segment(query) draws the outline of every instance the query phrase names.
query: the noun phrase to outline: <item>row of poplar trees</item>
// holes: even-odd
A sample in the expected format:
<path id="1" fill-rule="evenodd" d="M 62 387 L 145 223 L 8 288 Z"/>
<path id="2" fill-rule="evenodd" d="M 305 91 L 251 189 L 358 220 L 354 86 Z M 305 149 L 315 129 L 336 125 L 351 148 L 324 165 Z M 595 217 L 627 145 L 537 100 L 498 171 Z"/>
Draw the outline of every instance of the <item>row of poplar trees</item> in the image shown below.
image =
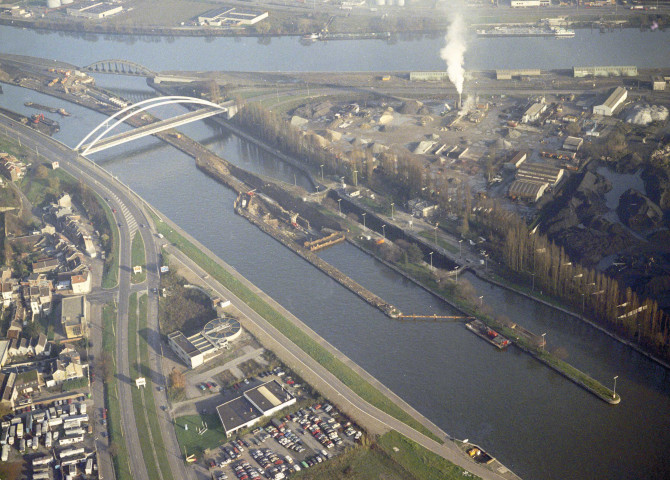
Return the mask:
<path id="1" fill-rule="evenodd" d="M 616 333 L 636 342 L 662 357 L 670 359 L 670 317 L 661 310 L 655 300 L 641 297 L 628 287 L 621 287 L 618 281 L 594 269 L 585 267 L 570 260 L 564 249 L 549 240 L 546 236 L 531 230 L 518 215 L 500 208 L 496 205 L 490 204 L 478 211 L 478 220 L 488 233 L 496 237 L 492 245 L 498 245 L 500 258 L 509 269 L 530 280 L 536 289 L 567 302 L 587 316 Z"/>

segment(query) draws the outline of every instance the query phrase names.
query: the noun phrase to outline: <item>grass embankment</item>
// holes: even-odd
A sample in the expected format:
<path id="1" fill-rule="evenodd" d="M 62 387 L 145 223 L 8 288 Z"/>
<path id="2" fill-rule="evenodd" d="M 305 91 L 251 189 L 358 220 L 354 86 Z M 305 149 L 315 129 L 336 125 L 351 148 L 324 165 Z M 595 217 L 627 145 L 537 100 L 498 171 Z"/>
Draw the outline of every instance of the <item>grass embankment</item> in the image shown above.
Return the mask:
<path id="1" fill-rule="evenodd" d="M 105 401 L 108 411 L 107 418 L 110 443 L 115 453 L 112 458 L 116 475 L 116 480 L 132 480 L 128 460 L 128 455 L 122 432 L 120 417 L 120 407 L 118 395 L 117 378 L 113 373 L 104 381 L 104 391 Z M 114 325 L 116 321 L 117 315 L 115 307 L 110 304 L 103 306 L 103 349 L 110 357 L 116 371 L 116 341 Z"/>
<path id="2" fill-rule="evenodd" d="M 155 218 L 158 230 L 171 242 L 217 280 L 253 309 L 314 359 L 327 369 L 362 398 L 369 403 L 432 439 L 438 442 L 443 443 L 438 437 L 366 381 L 357 373 L 346 365 L 295 325 L 271 307 L 267 303 L 218 264 L 203 253 L 190 242 L 164 223 Z"/>
<path id="3" fill-rule="evenodd" d="M 119 262 L 119 254 L 120 238 L 118 229 L 111 210 L 109 206 L 106 202 L 101 201 L 105 214 L 106 219 L 110 227 L 109 229 L 111 233 L 111 247 L 104 264 L 102 280 L 102 288 L 107 289 L 113 288 L 118 284 Z"/>
<path id="4" fill-rule="evenodd" d="M 146 279 L 146 269 L 145 246 L 141 234 L 138 230 L 133 237 L 131 251 L 131 264 L 133 268 L 139 265 L 142 269 L 141 273 L 131 273 L 131 283 L 136 284 L 143 283 Z"/>
<path id="5" fill-rule="evenodd" d="M 377 444 L 388 456 L 408 471 L 415 475 L 417 479 L 426 480 L 446 480 L 457 479 L 465 477 L 474 479 L 480 478 L 457 466 L 440 456 L 428 450 L 397 432 L 392 430 L 379 438 Z M 398 449 L 397 453 L 394 449 L 394 447 Z"/>
<path id="6" fill-rule="evenodd" d="M 133 386 L 131 387 L 133 408 L 136 423 L 135 427 L 139 434 L 139 439 L 143 460 L 145 464 L 149 478 L 154 479 L 159 479 L 159 474 L 151 440 L 148 434 L 148 427 L 144 412 L 144 404 L 142 398 L 142 392 Z M 131 385 L 140 375 L 138 361 L 137 336 L 138 317 L 137 314 L 137 293 L 130 294 L 128 318 L 128 357 L 130 372 L 130 379 Z"/>
<path id="7" fill-rule="evenodd" d="M 170 466 L 164 441 L 159 424 L 153 390 L 152 388 L 147 388 L 142 391 L 144 398 L 144 404 L 153 441 L 153 446 L 162 475 L 163 480 L 173 480 L 172 472 Z M 147 295 L 142 295 L 139 299 L 139 342 L 140 364 L 140 374 L 146 378 L 150 378 L 149 354 L 148 351 L 147 305 L 148 299 Z"/>

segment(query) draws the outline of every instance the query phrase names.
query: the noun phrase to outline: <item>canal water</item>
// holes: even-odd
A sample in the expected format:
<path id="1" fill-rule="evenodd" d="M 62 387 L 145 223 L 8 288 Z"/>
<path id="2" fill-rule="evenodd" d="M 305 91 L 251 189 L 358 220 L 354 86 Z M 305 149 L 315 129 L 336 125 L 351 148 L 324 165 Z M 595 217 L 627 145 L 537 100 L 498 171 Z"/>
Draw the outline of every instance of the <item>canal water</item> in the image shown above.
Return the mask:
<path id="1" fill-rule="evenodd" d="M 666 450 L 670 440 L 670 384 L 667 371 L 601 333 L 575 319 L 467 275 L 459 278 L 470 281 L 496 313 L 504 314 L 537 334 L 546 333 L 548 346 L 570 362 L 607 384 L 618 374 L 617 390 L 624 400 L 617 406 L 607 405 L 516 349 L 500 352 L 467 331 L 461 323 L 405 323 L 387 318 L 232 212 L 233 194 L 194 168 L 194 160 L 150 137 L 91 156 L 167 215 L 451 435 L 479 443 L 525 479 L 669 479 L 670 463 Z M 322 257 L 406 313 L 456 315 L 449 306 L 350 245 L 340 244 L 321 253 Z M 233 135 L 221 135 L 218 128 L 205 121 L 182 127 L 186 134 L 205 142 L 228 160 L 250 170 L 291 181 L 307 186 L 306 178 Z M 60 119 L 61 131 L 55 136 L 72 147 L 105 117 L 97 113 L 19 88 L 3 85 L 6 94 L 0 96 L 0 106 L 34 114 L 22 102 L 31 101 L 68 109 L 73 117 Z M 117 58 L 125 56 L 126 43 L 100 38 L 95 42 L 64 36 L 75 44 L 60 53 L 75 58 L 53 57 L 79 64 L 86 63 L 94 44 L 101 58 Z M 140 95 L 148 88 L 139 80 L 100 75 L 99 82 Z M 319 45 L 304 48 L 295 42 L 292 50 L 300 49 L 298 67 L 319 69 Z M 150 57 L 157 45 L 167 46 L 167 40 L 147 42 L 140 40 L 127 47 L 128 53 Z M 366 48 L 397 52 L 397 45 L 374 41 L 363 44 Z M 249 41 L 255 50 L 254 40 L 215 39 L 214 43 L 225 40 L 242 52 Z M 402 46 L 417 53 L 424 39 Z M 26 39 L 36 44 L 49 35 L 30 34 Z M 182 41 L 208 43 L 200 39 L 174 39 L 169 48 Z M 628 63 L 605 56 L 601 63 Z M 0 27 L 3 49 L 6 31 Z M 429 69 L 429 61 L 416 68 Z M 41 55 L 37 45 L 31 54 Z M 272 45 L 287 39 L 273 39 Z M 345 69 L 345 64 L 330 68 Z"/>

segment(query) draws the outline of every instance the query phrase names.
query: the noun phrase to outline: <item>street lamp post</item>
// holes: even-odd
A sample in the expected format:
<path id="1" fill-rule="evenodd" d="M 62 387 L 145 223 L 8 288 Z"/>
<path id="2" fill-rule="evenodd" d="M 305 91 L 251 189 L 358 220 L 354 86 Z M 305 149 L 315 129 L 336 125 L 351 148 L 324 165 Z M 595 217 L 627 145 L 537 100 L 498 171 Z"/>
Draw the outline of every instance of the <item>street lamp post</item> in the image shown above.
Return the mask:
<path id="1" fill-rule="evenodd" d="M 432 261 L 433 257 L 433 253 L 435 253 L 431 251 L 429 254 L 430 258 L 430 262 L 431 272 L 433 269 L 433 263 Z"/>
<path id="2" fill-rule="evenodd" d="M 324 173 L 323 169 L 324 165 L 322 164 L 320 165 L 321 173 L 321 179 L 323 183 L 324 180 Z"/>
<path id="3" fill-rule="evenodd" d="M 462 244 L 463 240 L 462 239 L 458 241 L 459 245 L 459 257 L 463 258 L 462 257 Z"/>
<path id="4" fill-rule="evenodd" d="M 385 229 L 386 225 L 384 223 L 382 226 L 383 236 L 384 239 L 385 237 Z"/>
<path id="5" fill-rule="evenodd" d="M 366 213 L 362 213 L 364 228 L 365 230 L 366 226 L 365 223 Z"/>
<path id="6" fill-rule="evenodd" d="M 436 246 L 438 245 L 437 240 L 437 230 L 439 223 L 436 223 L 434 229 L 435 244 Z"/>
<path id="7" fill-rule="evenodd" d="M 534 283 L 535 273 L 530 274 L 532 275 L 532 292 L 534 292 Z"/>
<path id="8" fill-rule="evenodd" d="M 454 269 L 456 282 L 458 285 L 458 267 Z"/>
<path id="9" fill-rule="evenodd" d="M 389 205 L 391 205 L 391 217 L 393 221 L 394 219 L 394 204 L 393 202 Z"/>
<path id="10" fill-rule="evenodd" d="M 618 375 L 613 377 L 614 381 L 613 394 L 613 399 L 616 398 L 616 383 L 618 376 Z"/>
<path id="11" fill-rule="evenodd" d="M 340 215 L 342 214 L 341 209 L 341 201 L 342 199 L 341 198 L 337 200 L 338 204 L 338 211 Z"/>
<path id="12" fill-rule="evenodd" d="M 541 335 L 542 337 L 542 350 L 544 351 L 546 343 L 546 337 L 545 339 L 546 333 L 546 332 Z"/>
<path id="13" fill-rule="evenodd" d="M 483 305 L 483 295 L 481 296 L 479 296 L 480 303 L 480 307 L 484 306 Z"/>

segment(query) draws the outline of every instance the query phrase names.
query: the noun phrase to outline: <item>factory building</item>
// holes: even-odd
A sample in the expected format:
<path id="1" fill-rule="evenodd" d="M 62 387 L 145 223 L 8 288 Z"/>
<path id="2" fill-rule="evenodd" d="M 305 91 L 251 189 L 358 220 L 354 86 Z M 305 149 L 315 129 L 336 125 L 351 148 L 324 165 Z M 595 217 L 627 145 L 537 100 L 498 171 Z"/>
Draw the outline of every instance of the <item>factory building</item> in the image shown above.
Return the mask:
<path id="1" fill-rule="evenodd" d="M 627 97 L 627 90 L 622 87 L 617 87 L 610 95 L 604 103 L 600 105 L 595 105 L 593 108 L 593 113 L 596 114 L 606 116 L 612 116 L 617 107 L 621 105 L 625 101 Z"/>
<path id="2" fill-rule="evenodd" d="M 583 144 L 583 138 L 578 137 L 568 136 L 565 140 L 563 145 L 563 149 L 571 151 L 576 152 L 580 149 Z"/>
<path id="3" fill-rule="evenodd" d="M 530 106 L 523 115 L 521 121 L 523 123 L 531 123 L 537 121 L 542 113 L 547 109 L 547 105 L 545 103 L 541 103 L 537 102 Z"/>
<path id="4" fill-rule="evenodd" d="M 99 2 L 94 4 L 81 7 L 74 7 L 65 9 L 69 16 L 91 19 L 100 19 L 114 15 L 121 12 L 124 8 L 121 6 L 115 5 L 108 3 Z"/>
<path id="5" fill-rule="evenodd" d="M 521 166 L 527 159 L 527 152 L 522 152 L 520 151 L 515 153 L 512 159 L 504 165 L 505 169 L 512 171 L 516 170 L 521 167 Z"/>
<path id="6" fill-rule="evenodd" d="M 180 331 L 176 331 L 168 334 L 168 342 L 173 351 L 191 368 L 195 368 L 217 356 L 221 350 L 230 348 L 229 342 L 238 338 L 241 334 L 241 327 L 238 320 L 228 317 L 219 317 L 207 323 L 201 331 L 191 336 L 187 337 Z"/>
<path id="7" fill-rule="evenodd" d="M 595 66 L 593 67 L 573 67 L 573 74 L 575 78 L 578 78 L 590 76 L 638 76 L 637 66 Z"/>
<path id="8" fill-rule="evenodd" d="M 221 27 L 237 27 L 253 25 L 268 17 L 268 12 L 262 12 L 246 10 L 233 7 L 222 7 L 205 13 L 197 18 L 200 25 L 205 25 Z"/>
<path id="9" fill-rule="evenodd" d="M 220 405 L 216 409 L 218 415 L 227 437 L 240 430 L 250 427 L 265 417 L 271 416 L 284 408 L 296 403 L 296 398 L 283 388 L 275 379 L 245 391 L 242 395 Z"/>

